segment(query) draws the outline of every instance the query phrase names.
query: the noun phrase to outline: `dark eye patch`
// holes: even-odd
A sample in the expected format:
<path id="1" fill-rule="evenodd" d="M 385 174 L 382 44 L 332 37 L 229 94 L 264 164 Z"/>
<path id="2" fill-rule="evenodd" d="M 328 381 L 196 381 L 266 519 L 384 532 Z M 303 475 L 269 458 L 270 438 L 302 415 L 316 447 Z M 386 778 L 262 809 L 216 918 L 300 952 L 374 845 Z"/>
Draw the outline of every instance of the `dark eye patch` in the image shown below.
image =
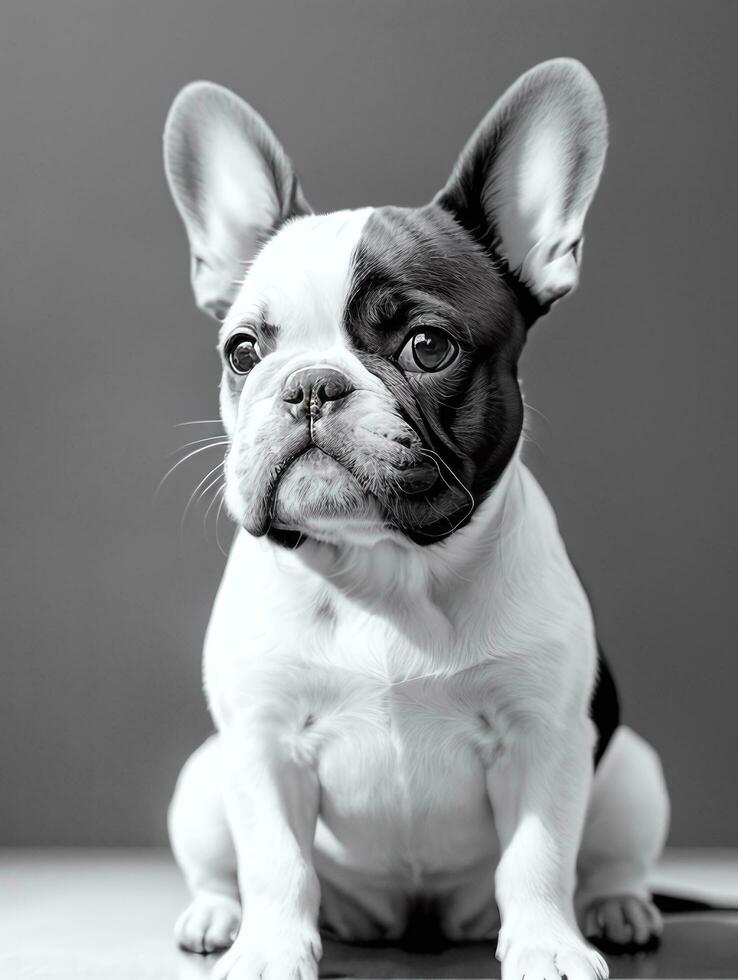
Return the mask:
<path id="1" fill-rule="evenodd" d="M 393 292 L 383 289 L 379 283 L 374 282 L 366 288 L 352 291 L 345 312 L 345 322 L 356 345 L 364 349 L 388 356 L 398 352 L 402 343 L 410 334 L 425 329 L 445 331 L 460 347 L 470 348 L 472 344 L 470 332 L 452 305 L 439 297 L 422 291 L 396 288 Z"/>
<path id="2" fill-rule="evenodd" d="M 512 456 L 522 428 L 522 401 L 517 382 L 517 361 L 525 341 L 525 321 L 515 297 L 485 250 L 445 211 L 433 205 L 419 209 L 382 208 L 375 211 L 367 223 L 354 254 L 352 281 L 343 322 L 357 357 L 383 382 L 394 398 L 400 414 L 415 428 L 428 448 L 436 452 L 480 502 L 499 477 Z M 404 372 L 396 359 L 397 347 L 425 323 L 447 332 L 459 344 L 459 355 L 444 371 L 425 373 Z"/>
<path id="3" fill-rule="evenodd" d="M 405 330 L 413 310 L 412 304 L 409 300 L 378 289 L 371 289 L 363 293 L 354 293 L 353 298 L 356 307 L 347 309 L 347 315 L 357 322 L 361 322 L 366 328 L 380 335 L 390 335 L 399 333 Z"/>

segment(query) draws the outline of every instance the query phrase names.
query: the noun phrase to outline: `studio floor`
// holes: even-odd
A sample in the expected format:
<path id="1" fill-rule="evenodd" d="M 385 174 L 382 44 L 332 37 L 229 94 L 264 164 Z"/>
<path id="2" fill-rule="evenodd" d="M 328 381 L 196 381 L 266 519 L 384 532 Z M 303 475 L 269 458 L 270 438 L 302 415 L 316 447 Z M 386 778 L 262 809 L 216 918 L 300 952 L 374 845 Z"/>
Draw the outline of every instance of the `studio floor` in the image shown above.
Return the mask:
<path id="1" fill-rule="evenodd" d="M 177 951 L 172 938 L 172 924 L 187 899 L 183 883 L 168 853 L 160 850 L 52 851 L 0 850 L 0 980 L 207 980 L 214 959 Z M 608 958 L 612 978 L 738 978 L 738 911 L 676 913 L 668 915 L 663 943 L 657 953 Z M 393 949 L 369 950 L 327 943 L 320 977 L 380 978 L 484 978 L 500 976 L 492 944 L 458 947 L 433 955 L 412 954 Z M 659 892 L 705 900 L 715 905 L 738 908 L 738 851 L 713 850 L 669 851 L 655 876 L 653 886 Z"/>

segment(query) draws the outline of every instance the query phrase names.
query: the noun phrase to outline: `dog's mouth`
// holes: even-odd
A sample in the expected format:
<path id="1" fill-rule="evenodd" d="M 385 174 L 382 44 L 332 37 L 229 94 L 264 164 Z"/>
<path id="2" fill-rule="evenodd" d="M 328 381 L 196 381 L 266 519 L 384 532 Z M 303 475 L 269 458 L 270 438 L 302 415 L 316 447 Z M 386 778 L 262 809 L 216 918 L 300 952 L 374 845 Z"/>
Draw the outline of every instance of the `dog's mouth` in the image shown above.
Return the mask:
<path id="1" fill-rule="evenodd" d="M 296 453 L 279 467 L 272 485 L 268 505 L 270 517 L 270 528 L 285 530 L 306 529 L 317 524 L 349 519 L 381 522 L 381 508 L 378 500 L 342 462 L 321 447 L 311 444 Z"/>
<path id="2" fill-rule="evenodd" d="M 346 438 L 344 433 L 334 432 L 316 441 L 309 432 L 292 430 L 276 446 L 267 435 L 248 450 L 234 455 L 231 479 L 240 502 L 236 509 L 244 529 L 256 536 L 268 534 L 276 528 L 305 533 L 324 522 L 355 521 L 399 529 L 397 515 L 402 506 L 401 501 L 433 493 L 439 478 L 437 469 L 423 455 L 398 446 L 388 448 Z"/>
<path id="3" fill-rule="evenodd" d="M 347 467 L 321 447 L 311 444 L 302 451 L 294 455 L 279 468 L 272 492 L 273 501 L 277 501 L 291 493 L 308 494 L 318 489 L 330 489 L 347 482 L 360 487 L 359 483 Z"/>
<path id="4" fill-rule="evenodd" d="M 430 544 L 441 540 L 468 520 L 475 507 L 468 493 L 455 487 L 439 461 L 425 451 L 405 467 L 381 465 L 375 455 L 350 444 L 328 448 L 311 443 L 293 444 L 265 469 L 261 469 L 261 478 L 243 481 L 243 527 L 253 535 L 268 535 L 280 543 L 297 544 L 302 536 L 336 532 L 337 527 L 374 528 L 377 533 L 398 532 L 420 544 Z"/>

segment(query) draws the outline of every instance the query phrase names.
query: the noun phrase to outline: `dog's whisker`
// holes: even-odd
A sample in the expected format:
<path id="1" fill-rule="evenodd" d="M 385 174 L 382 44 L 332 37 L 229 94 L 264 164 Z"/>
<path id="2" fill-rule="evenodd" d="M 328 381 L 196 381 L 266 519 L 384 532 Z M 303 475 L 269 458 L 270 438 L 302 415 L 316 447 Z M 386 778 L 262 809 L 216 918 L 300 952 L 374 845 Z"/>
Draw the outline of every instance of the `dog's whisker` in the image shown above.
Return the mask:
<path id="1" fill-rule="evenodd" d="M 541 411 L 536 408 L 528 401 L 523 396 L 523 400 L 524 406 L 526 411 L 529 411 L 534 413 L 541 417 L 548 425 L 551 425 L 551 420 Z"/>
<path id="2" fill-rule="evenodd" d="M 213 446 L 227 444 L 228 440 L 223 439 L 223 433 L 200 439 L 194 440 L 184 444 L 166 455 L 170 457 L 192 446 L 205 443 L 212 443 Z"/>
<path id="3" fill-rule="evenodd" d="M 209 482 L 207 486 L 202 489 L 198 495 L 198 500 L 202 500 L 205 496 L 214 486 L 218 485 L 219 481 L 224 480 L 224 475 L 222 472 L 217 474 L 215 478 L 210 482 Z M 223 466 L 220 464 L 219 469 Z"/>
<path id="4" fill-rule="evenodd" d="M 155 491 L 154 496 L 155 500 L 165 482 L 184 462 L 205 451 L 215 447 L 212 445 L 206 445 L 192 451 L 186 455 L 176 463 L 164 474 Z M 227 445 L 229 441 L 225 440 L 222 444 Z"/>
<path id="5" fill-rule="evenodd" d="M 173 428 L 174 427 L 180 427 L 192 425 L 205 424 L 217 424 L 222 425 L 222 420 L 218 418 L 219 419 L 201 420 L 189 420 L 174 424 Z"/>
<path id="6" fill-rule="evenodd" d="M 433 450 L 424 450 L 430 453 L 432 457 L 436 458 L 439 463 L 444 466 L 446 470 L 457 483 L 462 490 L 467 494 L 473 506 L 475 502 L 471 491 L 446 461 L 437 453 Z"/>
<path id="7" fill-rule="evenodd" d="M 180 524 L 180 532 L 183 533 L 187 515 L 195 499 L 199 497 L 198 492 L 203 485 L 211 478 L 213 474 L 222 469 L 223 465 L 223 461 L 221 461 L 210 470 L 196 486 L 190 496 L 185 506 Z M 220 474 L 211 482 L 210 486 L 217 482 L 220 478 Z"/>
<path id="8" fill-rule="evenodd" d="M 453 532 L 469 517 L 476 507 L 476 503 L 471 492 L 447 463 L 434 451 L 429 449 L 421 448 L 420 450 L 421 454 L 429 456 L 434 462 L 438 470 L 441 479 L 450 491 L 454 489 L 444 478 L 440 468 L 439 463 L 443 465 L 460 488 L 468 495 L 470 502 L 470 508 L 449 531 L 442 534 L 434 535 L 432 534 L 427 536 L 432 537 L 437 537 L 444 536 Z M 451 524 L 450 518 L 445 519 Z"/>
<path id="9" fill-rule="evenodd" d="M 205 511 L 203 519 L 203 528 L 207 537 L 207 520 L 215 504 L 225 492 L 225 480 L 222 485 L 217 488 L 210 501 Z"/>
<path id="10" fill-rule="evenodd" d="M 225 501 L 225 494 L 224 492 L 220 499 L 220 503 L 217 510 L 215 522 L 215 527 L 216 543 L 223 556 L 227 558 L 228 556 L 221 544 L 219 536 L 219 520 Z"/>
<path id="11" fill-rule="evenodd" d="M 219 473 L 200 493 L 198 496 L 198 501 L 203 500 L 213 487 L 217 487 L 212 499 L 214 499 L 221 490 L 224 491 L 225 485 L 223 474 Z M 205 531 L 205 518 L 203 521 L 203 526 Z"/>

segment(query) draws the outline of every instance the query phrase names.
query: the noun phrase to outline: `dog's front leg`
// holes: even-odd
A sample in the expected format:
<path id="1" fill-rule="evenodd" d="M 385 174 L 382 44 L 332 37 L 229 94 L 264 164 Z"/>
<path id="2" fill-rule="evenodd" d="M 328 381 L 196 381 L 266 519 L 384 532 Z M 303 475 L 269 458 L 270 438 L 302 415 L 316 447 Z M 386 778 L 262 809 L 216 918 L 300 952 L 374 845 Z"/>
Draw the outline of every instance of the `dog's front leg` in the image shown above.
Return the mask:
<path id="1" fill-rule="evenodd" d="M 502 980 L 549 980 L 564 975 L 570 980 L 586 980 L 607 976 L 607 967 L 601 956 L 583 941 L 576 924 L 573 908 L 576 860 L 592 778 L 591 729 L 585 720 L 565 726 L 521 734 L 488 773 L 487 782 L 502 852 L 495 877 L 496 897 L 502 921 L 496 957 L 502 962 Z"/>
<path id="2" fill-rule="evenodd" d="M 226 785 L 224 789 L 227 816 L 237 855 L 239 886 L 243 908 L 242 925 L 234 944 L 218 964 L 212 976 L 218 980 L 315 980 L 322 947 L 317 926 L 320 896 L 318 880 L 312 864 L 311 855 L 318 809 L 319 792 L 317 776 L 309 761 L 298 758 L 289 721 L 278 712 L 264 709 L 238 712 L 222 732 L 226 756 Z"/>

